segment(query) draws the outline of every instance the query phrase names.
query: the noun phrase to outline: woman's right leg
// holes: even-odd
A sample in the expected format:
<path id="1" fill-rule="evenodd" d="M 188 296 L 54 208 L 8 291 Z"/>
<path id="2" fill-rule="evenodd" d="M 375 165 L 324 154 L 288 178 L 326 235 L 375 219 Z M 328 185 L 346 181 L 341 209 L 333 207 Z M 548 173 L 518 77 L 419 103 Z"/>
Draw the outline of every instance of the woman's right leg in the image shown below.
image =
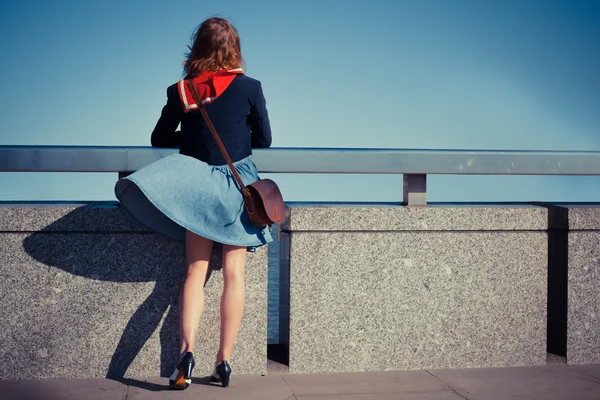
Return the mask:
<path id="1" fill-rule="evenodd" d="M 186 352 L 193 352 L 193 348 L 196 340 L 196 336 L 198 331 L 200 318 L 203 312 L 204 306 L 204 286 L 206 279 L 213 243 L 213 241 L 195 234 L 186 230 L 186 251 L 187 267 L 185 281 L 181 290 L 179 303 L 180 347 L 180 359 Z"/>
<path id="2" fill-rule="evenodd" d="M 223 272 L 224 286 L 221 298 L 220 309 L 221 328 L 220 331 L 220 345 L 216 360 L 217 364 L 223 361 L 229 361 L 232 349 L 240 327 L 245 301 L 245 279 L 246 247 L 223 245 Z"/>

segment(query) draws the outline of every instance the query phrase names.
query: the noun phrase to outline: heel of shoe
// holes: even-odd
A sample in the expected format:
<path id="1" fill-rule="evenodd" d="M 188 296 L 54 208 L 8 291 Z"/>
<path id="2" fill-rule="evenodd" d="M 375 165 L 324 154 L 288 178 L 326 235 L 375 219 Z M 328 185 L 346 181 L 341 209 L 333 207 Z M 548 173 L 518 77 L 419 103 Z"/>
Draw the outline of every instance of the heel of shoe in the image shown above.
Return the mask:
<path id="1" fill-rule="evenodd" d="M 181 368 L 183 372 L 185 379 L 191 379 L 193 369 L 195 365 L 194 361 L 187 363 Z"/>
<path id="2" fill-rule="evenodd" d="M 192 353 L 188 352 L 182 359 L 178 365 L 174 372 L 171 376 L 169 382 L 169 386 L 174 389 L 183 390 L 188 388 L 191 382 L 192 371 L 195 365 L 195 362 Z"/>
<path id="3" fill-rule="evenodd" d="M 192 353 L 190 352 L 189 352 L 184 355 L 178 366 L 179 369 L 183 371 L 183 374 L 186 379 L 191 379 L 193 369 L 195 366 L 195 361 Z"/>
<path id="4" fill-rule="evenodd" d="M 175 369 L 169 380 L 169 386 L 174 389 L 180 390 L 184 390 L 188 388 L 191 382 L 191 379 L 187 378 L 185 378 L 183 369 Z"/>
<path id="5" fill-rule="evenodd" d="M 221 380 L 222 386 L 224 387 L 228 387 L 229 385 L 229 383 L 230 377 L 228 373 L 227 375 L 223 376 Z"/>
<path id="6" fill-rule="evenodd" d="M 230 366 L 227 361 L 222 361 L 216 368 L 218 374 L 223 387 L 225 387 L 229 386 L 230 377 L 232 370 Z"/>

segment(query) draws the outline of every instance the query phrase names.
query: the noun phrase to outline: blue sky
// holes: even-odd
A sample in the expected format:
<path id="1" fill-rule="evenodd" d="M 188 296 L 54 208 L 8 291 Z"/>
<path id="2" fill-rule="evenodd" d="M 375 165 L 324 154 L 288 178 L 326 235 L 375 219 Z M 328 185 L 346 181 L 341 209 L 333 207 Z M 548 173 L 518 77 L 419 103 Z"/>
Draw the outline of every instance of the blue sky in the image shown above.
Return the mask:
<path id="1" fill-rule="evenodd" d="M 240 33 L 247 74 L 262 81 L 273 126 L 273 147 L 341 147 L 563 150 L 600 150 L 600 1 L 513 0 L 265 1 L 192 2 L 174 1 L 13 1 L 5 2 L 0 16 L 1 114 L 0 145 L 149 145 L 149 136 L 166 99 L 165 88 L 181 78 L 181 62 L 193 29 L 204 19 L 216 14 L 230 19 Z M 549 177 L 429 176 L 427 197 L 432 201 L 600 201 L 600 179 L 593 177 Z M 275 175 L 288 201 L 400 201 L 402 196 L 402 176 L 335 176 Z M 116 174 L 48 174 L 0 173 L 0 200 L 112 200 Z"/>

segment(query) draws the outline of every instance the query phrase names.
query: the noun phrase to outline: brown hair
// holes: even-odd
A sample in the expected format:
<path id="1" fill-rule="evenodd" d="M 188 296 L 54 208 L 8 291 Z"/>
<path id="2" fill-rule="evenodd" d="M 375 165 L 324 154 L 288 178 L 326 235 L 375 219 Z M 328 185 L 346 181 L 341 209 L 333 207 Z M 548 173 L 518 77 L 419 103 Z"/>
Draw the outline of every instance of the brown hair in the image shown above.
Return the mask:
<path id="1" fill-rule="evenodd" d="M 232 24 L 224 18 L 212 17 L 201 23 L 196 29 L 194 34 L 193 45 L 188 47 L 189 51 L 186 55 L 186 60 L 184 66 L 184 73 L 187 78 L 192 78 L 206 71 L 215 71 L 226 68 L 242 68 L 244 63 L 241 53 L 239 36 L 236 30 Z"/>

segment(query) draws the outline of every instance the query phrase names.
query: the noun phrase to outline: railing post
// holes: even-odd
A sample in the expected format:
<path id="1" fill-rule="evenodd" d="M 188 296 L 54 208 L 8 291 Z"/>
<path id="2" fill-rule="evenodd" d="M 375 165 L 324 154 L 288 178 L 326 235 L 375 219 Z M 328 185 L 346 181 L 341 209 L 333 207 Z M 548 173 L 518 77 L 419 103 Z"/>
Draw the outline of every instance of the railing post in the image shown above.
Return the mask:
<path id="1" fill-rule="evenodd" d="M 403 174 L 403 204 L 407 206 L 422 206 L 422 207 L 427 205 L 426 194 L 426 174 Z"/>

